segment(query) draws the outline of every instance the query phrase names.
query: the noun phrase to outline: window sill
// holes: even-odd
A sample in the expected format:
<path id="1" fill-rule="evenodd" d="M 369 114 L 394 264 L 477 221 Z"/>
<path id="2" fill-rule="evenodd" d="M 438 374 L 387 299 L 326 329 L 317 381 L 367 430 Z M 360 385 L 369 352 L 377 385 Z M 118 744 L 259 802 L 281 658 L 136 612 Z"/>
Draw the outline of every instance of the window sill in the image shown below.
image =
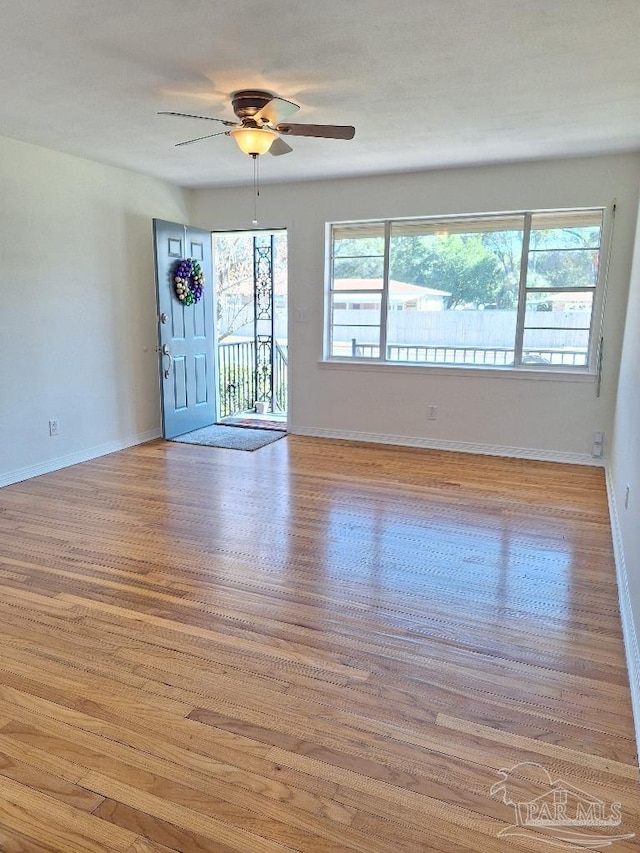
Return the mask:
<path id="1" fill-rule="evenodd" d="M 543 369 L 524 367 L 520 368 L 467 366 L 449 365 L 430 365 L 414 363 L 400 363 L 375 361 L 367 359 L 353 359 L 319 359 L 318 366 L 323 369 L 328 369 L 390 373 L 416 373 L 420 375 L 452 375 L 457 377 L 468 376 L 479 376 L 484 378 L 519 379 L 545 381 L 587 383 L 595 383 L 597 375 L 586 370 L 581 372 L 552 367 Z"/>

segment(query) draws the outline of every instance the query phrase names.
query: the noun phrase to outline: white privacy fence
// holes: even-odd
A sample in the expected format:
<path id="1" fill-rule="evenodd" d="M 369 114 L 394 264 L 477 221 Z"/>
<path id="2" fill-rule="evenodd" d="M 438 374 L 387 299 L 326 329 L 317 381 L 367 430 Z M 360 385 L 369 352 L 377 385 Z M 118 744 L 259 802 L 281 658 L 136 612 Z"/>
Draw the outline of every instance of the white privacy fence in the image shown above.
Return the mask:
<path id="1" fill-rule="evenodd" d="M 389 314 L 387 326 L 387 340 L 389 344 L 401 346 L 426 346 L 440 347 L 449 346 L 479 348 L 512 348 L 514 344 L 516 324 L 516 310 L 447 310 L 443 311 L 413 311 L 393 312 Z M 542 311 L 528 314 L 527 325 L 561 327 L 563 332 L 552 328 L 536 330 L 536 345 L 540 347 L 564 347 L 574 349 L 585 349 L 584 329 L 590 327 L 591 311 Z M 333 342 L 351 343 L 354 339 L 360 344 L 378 344 L 379 332 L 377 327 L 372 328 L 361 324 L 369 323 L 376 324 L 379 312 L 353 309 L 333 311 Z"/>

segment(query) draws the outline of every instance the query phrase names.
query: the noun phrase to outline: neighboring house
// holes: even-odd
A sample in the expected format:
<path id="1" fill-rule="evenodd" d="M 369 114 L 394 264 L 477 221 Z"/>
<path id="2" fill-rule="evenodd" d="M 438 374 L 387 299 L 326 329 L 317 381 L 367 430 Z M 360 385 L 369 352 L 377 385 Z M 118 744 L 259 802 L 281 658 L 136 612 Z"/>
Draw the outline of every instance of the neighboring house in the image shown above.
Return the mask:
<path id="1" fill-rule="evenodd" d="M 389 295 L 389 310 L 401 311 L 406 310 L 439 311 L 445 308 L 445 301 L 451 294 L 445 291 L 409 283 L 390 280 Z M 380 280 L 375 279 L 334 279 L 334 289 L 345 291 L 345 302 L 334 302 L 334 309 L 354 309 L 359 310 L 374 309 L 379 303 Z"/>

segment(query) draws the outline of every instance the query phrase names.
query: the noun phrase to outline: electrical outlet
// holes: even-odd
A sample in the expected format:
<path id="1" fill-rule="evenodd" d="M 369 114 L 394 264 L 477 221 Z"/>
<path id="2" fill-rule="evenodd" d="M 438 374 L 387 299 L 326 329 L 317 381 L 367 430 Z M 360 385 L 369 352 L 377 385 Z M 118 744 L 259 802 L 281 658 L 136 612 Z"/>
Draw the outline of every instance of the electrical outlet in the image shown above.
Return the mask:
<path id="1" fill-rule="evenodd" d="M 49 422 L 49 433 L 51 437 L 59 436 L 59 424 L 57 419 L 50 419 Z"/>
<path id="2" fill-rule="evenodd" d="M 630 488 L 631 488 L 629 484 L 626 485 L 624 504 L 624 510 L 628 510 L 629 506 L 630 496 Z"/>
<path id="3" fill-rule="evenodd" d="M 438 412 L 437 406 L 431 405 L 429 405 L 427 409 L 427 418 L 430 420 L 436 420 L 437 418 L 437 410 Z"/>

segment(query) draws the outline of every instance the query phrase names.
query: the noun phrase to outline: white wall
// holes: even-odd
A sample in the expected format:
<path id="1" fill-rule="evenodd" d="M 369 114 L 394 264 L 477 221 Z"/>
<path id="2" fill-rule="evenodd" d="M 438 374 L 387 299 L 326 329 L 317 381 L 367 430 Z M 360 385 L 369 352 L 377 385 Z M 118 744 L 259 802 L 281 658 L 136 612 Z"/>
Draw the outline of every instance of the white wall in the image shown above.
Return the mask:
<path id="1" fill-rule="evenodd" d="M 158 431 L 160 421 L 156 353 L 156 321 L 151 219 L 155 216 L 178 221 L 186 221 L 186 193 L 159 181 L 0 137 L 0 290 L 3 298 L 0 325 L 0 484 L 121 447 Z M 59 437 L 48 437 L 48 419 L 59 419 Z"/>
<path id="2" fill-rule="evenodd" d="M 612 512 L 612 523 L 618 568 L 621 605 L 638 739 L 640 744 L 640 649 L 637 644 L 640 633 L 640 224 L 639 220 L 631 278 L 627 319 L 625 330 L 611 453 L 609 487 Z M 626 486 L 630 487 L 628 505 L 625 509 Z"/>
<path id="3" fill-rule="evenodd" d="M 298 432 L 399 437 L 402 441 L 468 449 L 501 449 L 526 455 L 589 461 L 593 431 L 605 431 L 605 448 L 611 432 L 638 198 L 640 155 L 630 154 L 342 180 L 263 186 L 260 198 L 260 226 L 289 228 L 290 315 L 308 311 L 308 322 L 292 322 L 290 333 L 291 389 L 290 426 Z M 494 211 L 608 205 L 616 197 L 618 207 L 610 274 L 605 333 L 607 344 L 601 397 L 597 400 L 594 382 L 570 382 L 440 373 L 419 368 L 387 368 L 383 366 L 320 365 L 323 335 L 324 243 L 326 221 Z M 251 188 L 201 189 L 192 194 L 192 224 L 216 230 L 250 228 L 253 210 Z M 438 420 L 426 420 L 427 405 L 438 405 Z M 300 140 L 292 157 L 305 157 L 304 140 Z M 275 175 L 278 161 L 266 164 Z"/>

